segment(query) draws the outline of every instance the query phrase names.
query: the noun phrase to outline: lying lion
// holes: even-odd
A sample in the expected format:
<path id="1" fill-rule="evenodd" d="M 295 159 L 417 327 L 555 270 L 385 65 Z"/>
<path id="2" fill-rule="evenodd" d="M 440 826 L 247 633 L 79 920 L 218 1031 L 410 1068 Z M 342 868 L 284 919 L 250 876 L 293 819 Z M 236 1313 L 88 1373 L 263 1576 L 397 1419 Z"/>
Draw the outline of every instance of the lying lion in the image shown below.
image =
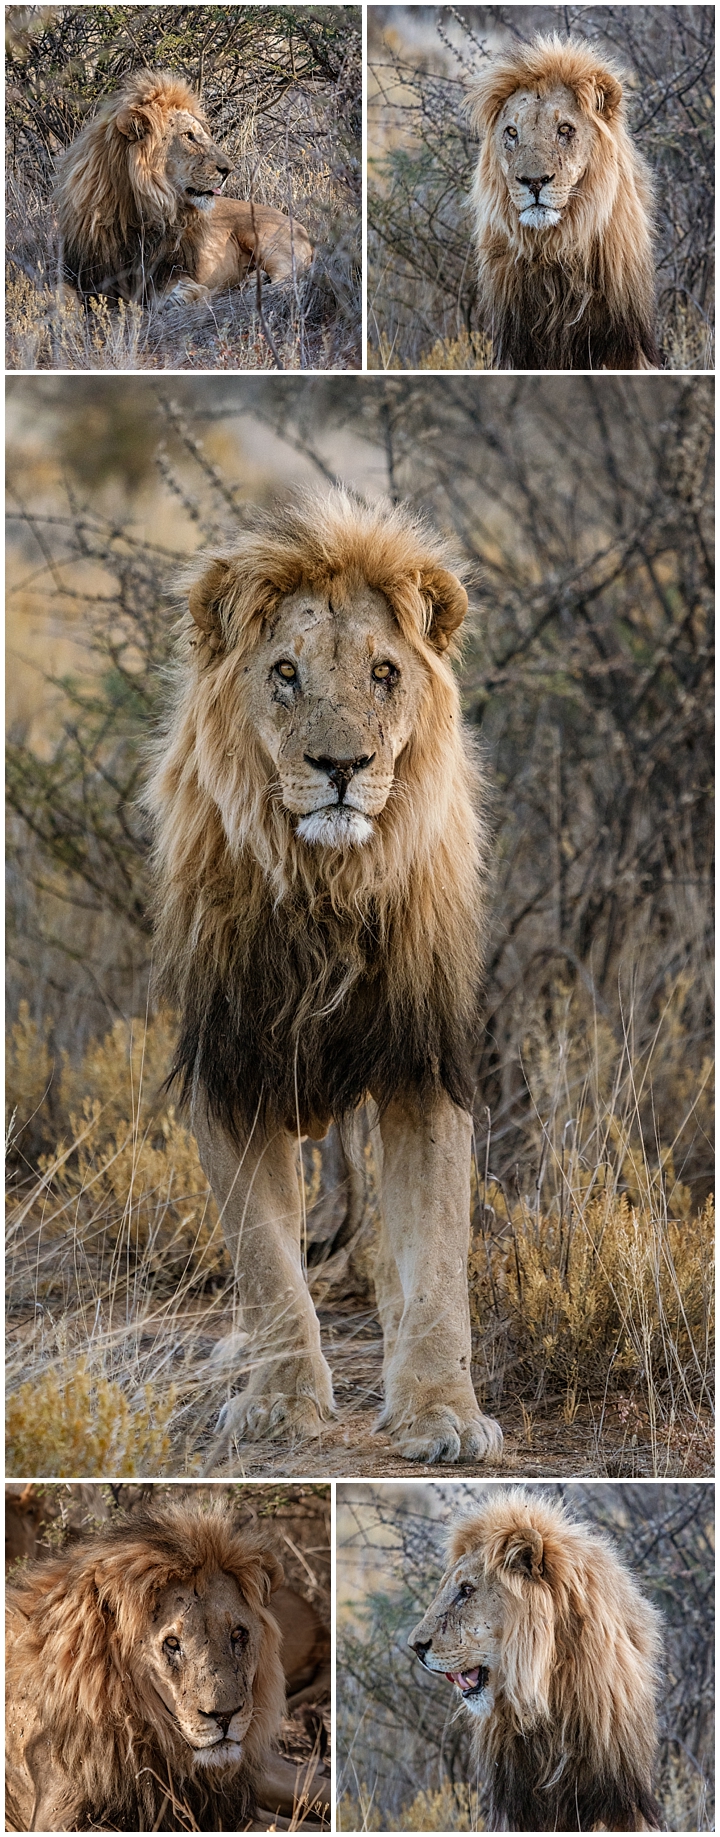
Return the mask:
<path id="1" fill-rule="evenodd" d="M 55 198 L 62 243 L 63 276 L 85 300 L 95 295 L 144 303 L 165 296 L 187 301 L 208 301 L 224 289 L 239 285 L 253 264 L 274 281 L 286 281 L 306 271 L 313 256 L 308 233 L 299 222 L 270 207 L 223 197 L 221 188 L 231 171 L 230 161 L 210 137 L 198 99 L 184 82 L 168 72 L 141 71 L 131 77 L 120 92 L 108 99 L 58 161 Z"/>

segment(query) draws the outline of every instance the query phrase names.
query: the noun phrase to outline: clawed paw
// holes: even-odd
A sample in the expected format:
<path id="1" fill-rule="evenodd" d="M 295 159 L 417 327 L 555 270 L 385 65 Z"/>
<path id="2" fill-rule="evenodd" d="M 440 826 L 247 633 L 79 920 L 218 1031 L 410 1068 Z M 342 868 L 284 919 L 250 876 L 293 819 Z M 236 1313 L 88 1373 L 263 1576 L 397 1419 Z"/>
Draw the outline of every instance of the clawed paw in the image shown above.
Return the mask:
<path id="1" fill-rule="evenodd" d="M 226 1441 L 253 1442 L 287 1436 L 293 1439 L 316 1437 L 319 1433 L 324 1419 L 314 1399 L 308 1396 L 289 1396 L 279 1393 L 247 1398 L 243 1395 L 232 1398 L 222 1407 L 216 1428 Z"/>
<path id="2" fill-rule="evenodd" d="M 479 1413 L 468 1421 L 449 1409 L 432 1409 L 416 1417 L 399 1435 L 399 1452 L 404 1459 L 428 1464 L 491 1461 L 498 1461 L 502 1455 L 503 1438 L 499 1423 Z"/>

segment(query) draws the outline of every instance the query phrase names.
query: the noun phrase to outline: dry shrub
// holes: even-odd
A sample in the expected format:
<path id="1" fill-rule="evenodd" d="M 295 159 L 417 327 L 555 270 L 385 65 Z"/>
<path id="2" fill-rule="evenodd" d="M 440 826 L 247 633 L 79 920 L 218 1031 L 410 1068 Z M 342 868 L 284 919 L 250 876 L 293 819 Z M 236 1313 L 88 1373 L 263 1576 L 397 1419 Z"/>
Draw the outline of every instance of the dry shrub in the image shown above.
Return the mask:
<path id="1" fill-rule="evenodd" d="M 69 1358 L 59 1369 L 49 1367 L 8 1395 L 6 1410 L 6 1472 L 13 1476 L 71 1476 L 80 1474 L 89 1479 L 114 1475 L 126 1477 L 171 1471 L 168 1425 L 177 1401 L 173 1389 L 160 1392 L 148 1382 L 131 1399 L 118 1383 L 89 1368 L 86 1358 Z"/>

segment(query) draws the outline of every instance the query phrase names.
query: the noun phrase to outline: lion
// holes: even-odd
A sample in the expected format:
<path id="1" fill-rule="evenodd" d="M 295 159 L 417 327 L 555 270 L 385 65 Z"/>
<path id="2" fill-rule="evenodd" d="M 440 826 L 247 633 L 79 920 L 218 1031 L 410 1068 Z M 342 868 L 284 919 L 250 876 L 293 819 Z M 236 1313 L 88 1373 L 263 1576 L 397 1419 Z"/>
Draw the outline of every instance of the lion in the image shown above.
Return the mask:
<path id="1" fill-rule="evenodd" d="M 492 341 L 497 369 L 649 369 L 662 365 L 653 327 L 655 286 L 652 241 L 652 189 L 648 168 L 631 141 L 624 121 L 622 84 L 619 75 L 586 43 L 552 34 L 513 48 L 493 61 L 472 90 L 469 100 L 472 122 L 483 140 L 473 188 L 481 302 L 485 326 Z"/>
<path id="2" fill-rule="evenodd" d="M 198 98 L 184 81 L 167 72 L 144 70 L 131 76 L 120 91 L 109 98 L 57 162 L 55 196 L 62 247 L 62 274 L 84 301 L 99 295 L 146 304 L 157 299 L 207 302 L 224 289 L 239 285 L 253 264 L 274 281 L 285 281 L 305 272 L 313 256 L 309 236 L 301 223 L 268 206 L 223 197 L 221 188 L 231 171 L 229 159 L 211 139 Z"/>
<path id="3" fill-rule="evenodd" d="M 243 1829 L 254 1816 L 258 1790 L 293 1810 L 284 1775 L 295 1771 L 270 1751 L 286 1706 L 280 1628 L 268 1604 L 279 1589 L 291 1663 L 300 1677 L 307 1638 L 295 1633 L 294 1597 L 282 1587 L 282 1567 L 266 1543 L 236 1526 L 230 1505 L 220 1500 L 204 1506 L 184 1502 L 146 1508 L 26 1569 L 8 1590 L 7 1726 L 7 1807 L 16 1829 L 59 1831 L 107 1827 L 121 1830 L 186 1829 L 188 1810 L 201 1830 Z"/>
<path id="4" fill-rule="evenodd" d="M 489 1830 L 658 1830 L 660 1813 L 651 1786 L 657 1741 L 656 1698 L 660 1644 L 660 1619 L 604 1536 L 572 1521 L 565 1510 L 540 1493 L 518 1488 L 488 1492 L 479 1510 L 455 1526 L 450 1535 L 450 1563 L 428 1612 L 410 1635 L 410 1645 L 425 1668 L 449 1678 L 471 1718 L 474 1758 L 489 1797 Z"/>
<path id="5" fill-rule="evenodd" d="M 218 1203 L 251 1343 L 247 1386 L 226 1408 L 222 1433 L 228 1439 L 315 1435 L 334 1412 L 332 1382 L 303 1270 L 303 1209 L 298 1144 L 303 1135 L 320 1140 L 334 1119 L 353 1153 L 353 1114 L 371 1098 L 382 1165 L 383 1225 L 374 1278 L 384 1338 L 384 1426 L 407 1459 L 451 1462 L 498 1455 L 503 1441 L 498 1425 L 480 1411 L 472 1383 L 468 1285 L 472 1072 L 468 1048 L 477 1014 L 485 853 L 482 776 L 464 725 L 451 661 L 469 598 L 440 541 L 407 508 L 364 504 L 340 488 L 256 513 L 228 555 L 210 555 L 192 585 L 176 693 L 147 797 L 156 824 L 156 954 L 161 990 L 181 1015 L 180 1037 L 172 1075 L 189 1101 L 201 1160 Z"/>

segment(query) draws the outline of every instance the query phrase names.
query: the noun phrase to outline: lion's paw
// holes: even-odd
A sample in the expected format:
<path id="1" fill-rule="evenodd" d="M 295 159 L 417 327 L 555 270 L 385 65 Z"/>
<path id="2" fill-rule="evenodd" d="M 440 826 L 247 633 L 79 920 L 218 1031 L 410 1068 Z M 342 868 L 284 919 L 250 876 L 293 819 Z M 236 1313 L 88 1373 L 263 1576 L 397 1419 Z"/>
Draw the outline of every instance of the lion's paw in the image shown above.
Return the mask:
<path id="1" fill-rule="evenodd" d="M 492 1419 L 479 1413 L 470 1420 L 463 1421 L 453 1410 L 436 1408 L 419 1415 L 399 1436 L 399 1451 L 404 1459 L 431 1464 L 498 1460 L 502 1454 L 503 1436 L 499 1424 Z"/>
<path id="2" fill-rule="evenodd" d="M 280 1393 L 246 1397 L 242 1395 L 232 1398 L 224 1405 L 218 1420 L 217 1428 L 227 1442 L 260 1441 L 285 1436 L 297 1439 L 317 1436 L 329 1411 L 322 1414 L 314 1398 L 307 1396 L 291 1396 Z"/>

